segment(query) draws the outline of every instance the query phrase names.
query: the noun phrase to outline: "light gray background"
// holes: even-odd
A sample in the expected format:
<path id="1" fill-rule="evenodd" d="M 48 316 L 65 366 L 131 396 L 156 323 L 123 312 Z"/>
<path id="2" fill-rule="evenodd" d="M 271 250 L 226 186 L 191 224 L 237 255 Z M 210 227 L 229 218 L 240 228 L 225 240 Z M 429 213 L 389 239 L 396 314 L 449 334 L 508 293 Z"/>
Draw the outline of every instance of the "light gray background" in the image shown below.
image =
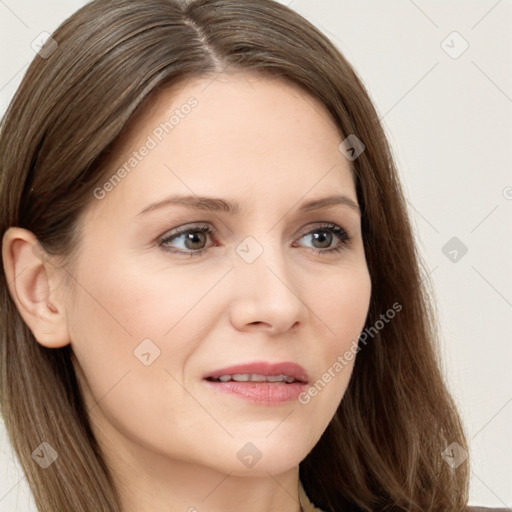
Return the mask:
<path id="1" fill-rule="evenodd" d="M 432 280 L 437 303 L 447 379 L 467 427 L 471 445 L 471 504 L 512 507 L 512 380 L 510 366 L 512 359 L 512 241 L 512 2 L 508 0 L 453 1 L 431 0 L 281 0 L 318 26 L 339 48 L 354 66 L 368 88 L 382 118 L 397 160 L 421 251 Z M 0 113 L 4 111 L 34 55 L 30 44 L 42 31 L 52 32 L 63 20 L 86 2 L 78 0 L 54 0 L 42 2 L 23 0 L 0 0 Z M 10 450 L 4 430 L 0 427 L 0 511 L 36 511 L 27 484 Z M 454 263 L 441 250 L 452 237 L 457 237 L 469 250 Z M 462 48 L 463 40 L 452 34 L 455 30 L 470 46 L 459 57 L 451 58 Z"/>

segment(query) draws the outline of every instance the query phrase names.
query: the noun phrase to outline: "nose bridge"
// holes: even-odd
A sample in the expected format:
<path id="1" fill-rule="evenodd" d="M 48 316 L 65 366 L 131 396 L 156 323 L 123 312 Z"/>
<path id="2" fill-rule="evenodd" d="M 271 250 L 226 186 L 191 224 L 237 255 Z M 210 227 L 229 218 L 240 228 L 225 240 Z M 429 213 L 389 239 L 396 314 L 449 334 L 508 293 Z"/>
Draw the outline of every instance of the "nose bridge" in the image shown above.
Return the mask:
<path id="1" fill-rule="evenodd" d="M 303 321 L 305 306 L 300 297 L 300 284 L 294 277 L 279 239 L 270 235 L 266 232 L 252 236 L 248 236 L 239 243 L 235 250 L 236 254 L 234 270 L 240 309 L 235 309 L 234 315 L 238 322 L 245 325 L 252 323 L 261 322 L 271 325 L 274 329 L 285 329 L 290 327 L 298 321 Z"/>

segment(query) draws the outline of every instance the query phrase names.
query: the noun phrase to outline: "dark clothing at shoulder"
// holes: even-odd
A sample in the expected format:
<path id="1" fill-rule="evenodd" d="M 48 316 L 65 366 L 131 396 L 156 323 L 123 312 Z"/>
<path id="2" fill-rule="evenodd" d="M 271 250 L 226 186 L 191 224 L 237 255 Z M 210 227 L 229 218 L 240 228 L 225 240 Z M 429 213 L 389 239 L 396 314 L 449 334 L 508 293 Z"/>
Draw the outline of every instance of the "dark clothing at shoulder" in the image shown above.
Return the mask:
<path id="1" fill-rule="evenodd" d="M 466 510 L 468 511 L 466 512 L 512 512 L 512 509 L 508 508 L 491 508 L 475 506 L 468 506 Z"/>

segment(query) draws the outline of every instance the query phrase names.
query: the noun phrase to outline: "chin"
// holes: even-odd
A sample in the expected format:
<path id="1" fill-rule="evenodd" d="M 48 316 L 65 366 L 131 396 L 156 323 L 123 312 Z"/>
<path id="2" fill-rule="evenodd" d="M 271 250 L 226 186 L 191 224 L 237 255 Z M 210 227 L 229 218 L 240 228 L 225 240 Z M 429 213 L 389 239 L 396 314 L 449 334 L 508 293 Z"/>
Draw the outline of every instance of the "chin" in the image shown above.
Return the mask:
<path id="1" fill-rule="evenodd" d="M 240 437 L 230 443 L 233 448 L 224 451 L 224 456 L 232 450 L 234 457 L 227 461 L 226 471 L 237 476 L 257 476 L 268 477 L 269 474 L 274 475 L 284 473 L 296 467 L 307 455 L 314 446 L 304 445 L 305 440 L 294 441 L 292 436 L 279 435 L 278 427 L 275 432 L 269 434 L 268 430 L 262 437 L 251 435 L 240 441 Z"/>

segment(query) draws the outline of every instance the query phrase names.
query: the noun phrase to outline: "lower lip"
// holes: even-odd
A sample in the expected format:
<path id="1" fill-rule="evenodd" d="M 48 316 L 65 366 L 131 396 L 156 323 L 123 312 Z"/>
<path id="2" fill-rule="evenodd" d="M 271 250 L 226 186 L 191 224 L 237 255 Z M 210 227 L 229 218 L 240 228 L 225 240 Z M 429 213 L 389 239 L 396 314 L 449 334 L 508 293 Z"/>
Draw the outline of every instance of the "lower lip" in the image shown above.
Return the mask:
<path id="1" fill-rule="evenodd" d="M 292 383 L 276 382 L 241 382 L 233 381 L 223 382 L 203 380 L 208 386 L 217 391 L 234 395 L 245 400 L 262 405 L 272 405 L 297 400 L 299 395 L 306 389 L 307 384 L 296 382 Z"/>

